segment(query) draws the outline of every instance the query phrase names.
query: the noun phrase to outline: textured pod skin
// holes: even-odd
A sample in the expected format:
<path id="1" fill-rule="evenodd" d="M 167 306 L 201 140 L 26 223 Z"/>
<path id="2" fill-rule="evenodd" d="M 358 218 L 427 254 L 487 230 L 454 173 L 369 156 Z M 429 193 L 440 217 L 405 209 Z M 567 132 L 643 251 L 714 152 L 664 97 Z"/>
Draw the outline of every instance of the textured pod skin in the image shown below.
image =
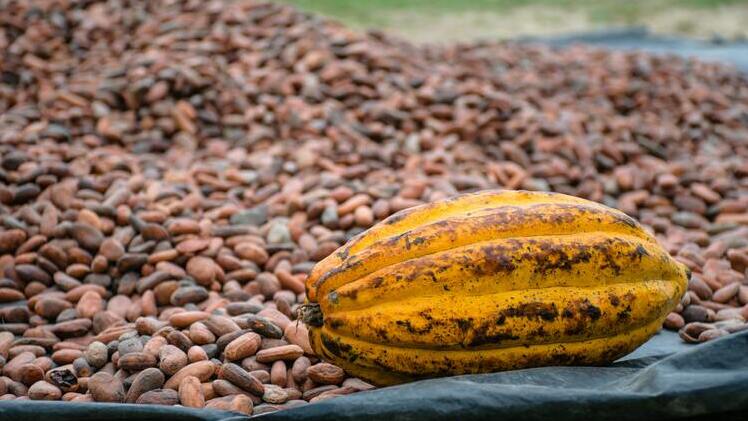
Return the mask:
<path id="1" fill-rule="evenodd" d="M 685 292 L 688 276 L 686 267 L 676 262 L 636 221 L 621 212 L 593 202 L 560 194 L 519 191 L 488 191 L 460 196 L 402 211 L 382 221 L 318 263 L 307 280 L 308 307 L 304 318 L 310 326 L 310 341 L 316 353 L 352 374 L 382 386 L 419 378 L 551 365 L 596 365 L 608 363 L 628 353 L 652 336 Z"/>

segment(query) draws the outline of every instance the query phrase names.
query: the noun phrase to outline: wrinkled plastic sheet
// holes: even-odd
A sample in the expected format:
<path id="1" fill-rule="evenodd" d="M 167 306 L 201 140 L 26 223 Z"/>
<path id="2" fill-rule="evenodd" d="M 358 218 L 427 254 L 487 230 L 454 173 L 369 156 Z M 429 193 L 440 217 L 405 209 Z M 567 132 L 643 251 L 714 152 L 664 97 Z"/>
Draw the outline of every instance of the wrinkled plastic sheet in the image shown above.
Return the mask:
<path id="1" fill-rule="evenodd" d="M 553 421 L 576 420 L 628 420 L 669 419 L 748 420 L 748 330 L 699 345 L 685 345 L 673 332 L 661 332 L 633 353 L 606 367 L 549 367 L 427 380 L 339 397 L 310 405 L 258 416 L 263 421 L 394 420 L 544 420 Z M 111 421 L 240 421 L 248 418 L 231 412 L 145 405 L 120 405 L 89 403 L 7 401 L 0 403 L 0 420 L 27 421 L 49 420 L 62 421 L 106 420 Z"/>
<path id="2" fill-rule="evenodd" d="M 748 40 L 729 41 L 718 38 L 710 40 L 699 40 L 652 34 L 645 27 L 628 27 L 615 30 L 608 30 L 551 37 L 525 37 L 518 40 L 522 42 L 538 42 L 557 47 L 565 47 L 578 44 L 590 45 L 614 50 L 633 51 L 643 51 L 655 54 L 671 54 L 686 58 L 697 58 L 704 61 L 719 62 L 734 66 L 744 72 L 748 72 Z"/>

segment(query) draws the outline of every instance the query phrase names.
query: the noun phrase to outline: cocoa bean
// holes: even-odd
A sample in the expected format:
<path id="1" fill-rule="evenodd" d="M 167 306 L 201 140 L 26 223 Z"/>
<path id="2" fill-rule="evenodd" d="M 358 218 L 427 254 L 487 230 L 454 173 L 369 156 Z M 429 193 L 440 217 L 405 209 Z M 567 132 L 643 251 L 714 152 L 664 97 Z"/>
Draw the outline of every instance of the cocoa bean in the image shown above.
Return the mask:
<path id="1" fill-rule="evenodd" d="M 142 394 L 149 391 L 159 389 L 164 385 L 165 377 L 163 373 L 158 368 L 147 368 L 136 375 L 128 391 L 125 402 L 130 403 L 135 403 Z"/>
<path id="2" fill-rule="evenodd" d="M 262 339 L 257 333 L 249 332 L 233 340 L 225 347 L 224 352 L 225 357 L 231 361 L 239 360 L 254 355 L 260 347 Z"/>
<path id="3" fill-rule="evenodd" d="M 252 415 L 253 411 L 253 404 L 251 399 L 244 395 L 233 395 L 212 399 L 207 401 L 205 406 L 206 408 L 238 412 L 248 415 Z"/>
<path id="4" fill-rule="evenodd" d="M 176 391 L 169 389 L 154 389 L 146 392 L 140 395 L 135 403 L 141 404 L 164 405 L 175 405 L 179 403 L 178 393 Z"/>
<path id="5" fill-rule="evenodd" d="M 205 397 L 202 390 L 200 380 L 196 377 L 192 376 L 188 376 L 183 379 L 178 388 L 178 394 L 180 403 L 185 407 L 202 408 L 205 406 Z"/>
<path id="6" fill-rule="evenodd" d="M 59 400 L 62 395 L 62 391 L 58 387 L 43 380 L 39 380 L 29 387 L 28 392 L 28 397 L 32 400 Z"/>
<path id="7" fill-rule="evenodd" d="M 269 363 L 279 360 L 285 360 L 292 361 L 303 355 L 303 349 L 297 345 L 285 345 L 258 351 L 256 355 L 258 362 Z"/>
<path id="8" fill-rule="evenodd" d="M 199 361 L 187 365 L 178 371 L 165 383 L 164 387 L 170 389 L 177 390 L 179 385 L 186 377 L 190 376 L 198 378 L 202 382 L 207 381 L 215 372 L 216 368 L 212 361 Z"/>
<path id="9" fill-rule="evenodd" d="M 258 396 L 262 396 L 264 392 L 264 385 L 257 379 L 248 373 L 241 367 L 235 364 L 229 363 L 224 363 L 218 373 L 219 378 L 225 379 L 246 391 L 254 394 Z"/>
<path id="10" fill-rule="evenodd" d="M 307 376 L 316 383 L 321 384 L 341 384 L 345 376 L 343 369 L 334 365 L 327 363 L 319 363 L 309 367 L 307 370 Z"/>
<path id="11" fill-rule="evenodd" d="M 89 378 L 87 385 L 88 390 L 96 402 L 123 402 L 125 398 L 125 394 L 123 385 L 121 381 L 110 374 L 103 372 L 98 372 Z"/>

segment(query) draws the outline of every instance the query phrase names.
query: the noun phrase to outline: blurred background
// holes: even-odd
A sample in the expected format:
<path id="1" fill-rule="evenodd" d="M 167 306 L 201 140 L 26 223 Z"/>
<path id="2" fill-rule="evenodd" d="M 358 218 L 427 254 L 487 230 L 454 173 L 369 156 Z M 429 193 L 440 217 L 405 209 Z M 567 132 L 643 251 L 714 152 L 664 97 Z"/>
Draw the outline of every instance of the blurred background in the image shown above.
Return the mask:
<path id="1" fill-rule="evenodd" d="M 635 26 L 644 27 L 654 33 L 704 39 L 742 40 L 748 38 L 748 0 L 275 0 L 294 5 L 303 10 L 322 14 L 336 19 L 355 29 L 377 29 L 396 34 L 416 43 L 432 43 L 514 38 L 524 36 L 541 36 Z"/>

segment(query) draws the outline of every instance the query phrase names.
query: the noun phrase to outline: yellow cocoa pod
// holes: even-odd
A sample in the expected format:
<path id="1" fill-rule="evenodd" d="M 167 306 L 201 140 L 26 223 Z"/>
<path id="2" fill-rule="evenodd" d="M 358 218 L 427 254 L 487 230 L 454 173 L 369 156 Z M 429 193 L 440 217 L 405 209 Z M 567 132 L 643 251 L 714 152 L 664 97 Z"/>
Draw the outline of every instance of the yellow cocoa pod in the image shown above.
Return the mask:
<path id="1" fill-rule="evenodd" d="M 316 354 L 355 375 L 382 386 L 420 378 L 554 365 L 602 365 L 627 354 L 654 335 L 686 290 L 688 269 L 676 261 L 635 220 L 621 212 L 590 201 L 556 193 L 517 191 L 487 191 L 464 195 L 398 212 L 356 237 L 315 266 L 306 283 L 308 303 L 303 309 L 304 318 L 310 328 L 309 338 Z"/>

